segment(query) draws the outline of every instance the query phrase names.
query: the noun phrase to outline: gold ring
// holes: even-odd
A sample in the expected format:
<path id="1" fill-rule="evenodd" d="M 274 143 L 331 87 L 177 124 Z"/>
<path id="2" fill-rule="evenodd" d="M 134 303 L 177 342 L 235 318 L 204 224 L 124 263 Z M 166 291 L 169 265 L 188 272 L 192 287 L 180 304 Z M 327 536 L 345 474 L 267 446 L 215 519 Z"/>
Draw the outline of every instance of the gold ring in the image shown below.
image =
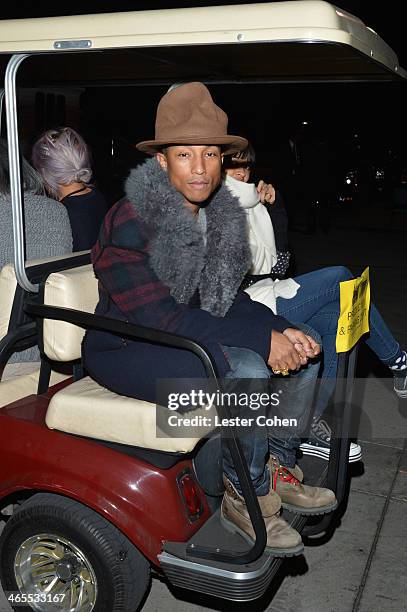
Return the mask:
<path id="1" fill-rule="evenodd" d="M 281 372 L 282 375 L 285 376 L 289 375 L 289 371 L 288 368 L 284 368 Z"/>

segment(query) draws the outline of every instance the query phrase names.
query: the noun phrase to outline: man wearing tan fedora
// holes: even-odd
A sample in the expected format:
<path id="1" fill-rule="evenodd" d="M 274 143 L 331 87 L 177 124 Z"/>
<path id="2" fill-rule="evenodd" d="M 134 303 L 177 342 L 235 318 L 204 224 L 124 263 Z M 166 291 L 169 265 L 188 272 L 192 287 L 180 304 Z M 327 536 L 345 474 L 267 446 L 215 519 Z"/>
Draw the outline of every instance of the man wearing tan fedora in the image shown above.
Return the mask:
<path id="1" fill-rule="evenodd" d="M 250 265 L 250 254 L 244 214 L 235 199 L 221 183 L 222 156 L 246 148 L 247 140 L 227 133 L 228 116 L 213 101 L 208 89 L 201 83 L 187 83 L 167 92 L 158 105 L 154 140 L 141 142 L 136 147 L 154 157 L 132 171 L 126 183 L 126 197 L 115 205 L 106 216 L 97 242 L 92 251 L 92 260 L 99 283 L 100 300 L 95 312 L 191 338 L 204 346 L 215 361 L 219 377 L 244 379 L 269 378 L 271 371 L 292 371 L 299 380 L 315 379 L 319 365 L 306 363 L 319 352 L 319 345 L 310 337 L 260 303 L 254 302 L 239 288 Z M 266 428 L 262 427 L 255 436 L 245 436 L 241 442 L 266 525 L 268 535 L 267 546 L 273 554 L 281 556 L 298 554 L 303 550 L 300 535 L 279 516 L 281 505 L 301 514 L 323 514 L 337 507 L 333 491 L 302 485 L 302 472 L 296 464 L 296 450 L 300 440 L 268 438 Z M 125 340 L 108 333 L 92 330 L 87 333 L 84 343 L 84 360 L 89 373 L 101 384 L 118 393 L 154 402 L 156 398 L 156 381 L 160 379 L 205 378 L 205 373 L 198 357 L 185 350 Z M 225 525 L 251 540 L 253 532 L 231 457 L 225 445 L 223 456 L 225 491 L 220 514 Z M 306 410 L 299 396 L 297 405 Z"/>

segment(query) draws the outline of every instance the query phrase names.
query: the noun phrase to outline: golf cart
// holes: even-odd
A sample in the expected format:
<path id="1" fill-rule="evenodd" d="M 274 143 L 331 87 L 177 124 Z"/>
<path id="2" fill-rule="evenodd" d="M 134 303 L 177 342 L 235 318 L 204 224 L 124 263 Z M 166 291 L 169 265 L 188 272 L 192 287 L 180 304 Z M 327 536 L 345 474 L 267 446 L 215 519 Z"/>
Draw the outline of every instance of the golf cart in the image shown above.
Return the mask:
<path id="1" fill-rule="evenodd" d="M 5 101 L 13 207 L 15 260 L 2 269 L 0 279 L 0 307 L 3 336 L 0 343 L 0 366 L 15 352 L 38 344 L 42 363 L 38 373 L 0 382 L 0 506 L 5 524 L 0 540 L 0 573 L 2 585 L 12 606 L 38 610 L 130 612 L 138 608 L 148 589 L 151 568 L 165 576 L 172 585 L 230 600 L 249 601 L 264 595 L 282 561 L 265 550 L 266 530 L 237 436 L 227 438 L 257 539 L 251 546 L 237 534 L 226 532 L 218 517 L 223 490 L 219 431 L 204 439 L 164 437 L 158 432 L 156 419 L 160 408 L 141 400 L 122 397 L 98 385 L 81 366 L 81 343 L 85 329 L 96 328 L 129 338 L 190 350 L 201 359 L 210 383 L 217 386 L 217 373 L 210 355 L 199 344 L 185 338 L 92 314 L 99 297 L 88 251 L 40 262 L 25 262 L 16 85 L 17 73 L 21 87 L 56 87 L 169 85 L 184 80 L 200 80 L 210 84 L 262 84 L 305 81 L 394 80 L 405 76 L 390 48 L 358 19 L 321 0 L 276 3 L 12 21 L 0 23 L 0 51 L 5 61 Z M 340 513 L 346 500 L 351 386 L 357 351 L 341 354 L 335 401 L 334 430 L 329 464 L 309 459 L 302 464 L 310 484 L 325 484 L 336 491 Z M 287 521 L 306 536 L 326 532 L 334 515 L 327 515 L 308 525 L 306 517 L 283 512 Z M 61 364 L 71 367 L 68 374 L 59 373 Z M 228 416 L 227 407 L 218 407 L 221 416 Z"/>

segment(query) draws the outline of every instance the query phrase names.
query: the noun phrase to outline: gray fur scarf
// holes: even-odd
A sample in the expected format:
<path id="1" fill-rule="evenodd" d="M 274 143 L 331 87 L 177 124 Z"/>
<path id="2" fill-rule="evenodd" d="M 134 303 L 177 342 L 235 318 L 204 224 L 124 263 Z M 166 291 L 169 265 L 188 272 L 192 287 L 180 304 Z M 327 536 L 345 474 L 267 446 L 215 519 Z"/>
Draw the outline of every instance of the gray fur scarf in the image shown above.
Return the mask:
<path id="1" fill-rule="evenodd" d="M 183 197 L 169 182 L 166 172 L 162 170 L 156 159 L 150 159 L 132 171 L 126 183 L 126 193 L 129 200 L 135 207 L 142 220 L 152 229 L 153 237 L 150 247 L 151 265 L 160 280 L 170 288 L 171 294 L 178 303 L 188 304 L 198 287 L 202 308 L 215 316 L 224 316 L 231 306 L 241 283 L 251 264 L 251 258 L 248 240 L 245 214 L 239 205 L 238 199 L 230 194 L 227 188 L 223 185 L 215 191 L 205 209 L 207 224 L 207 243 L 205 248 L 201 231 L 194 217 L 183 204 Z"/>

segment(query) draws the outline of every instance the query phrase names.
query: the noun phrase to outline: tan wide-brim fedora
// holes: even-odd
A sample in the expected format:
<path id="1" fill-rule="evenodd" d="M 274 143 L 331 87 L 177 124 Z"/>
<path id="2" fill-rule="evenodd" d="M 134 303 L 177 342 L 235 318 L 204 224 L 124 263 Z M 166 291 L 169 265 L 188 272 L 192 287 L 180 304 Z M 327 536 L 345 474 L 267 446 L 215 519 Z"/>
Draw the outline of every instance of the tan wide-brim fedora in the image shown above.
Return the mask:
<path id="1" fill-rule="evenodd" d="M 161 99 L 157 109 L 154 140 L 140 142 L 136 146 L 139 150 L 153 155 L 166 146 L 173 145 L 218 145 L 222 147 L 222 153 L 231 154 L 246 148 L 248 144 L 247 140 L 241 137 L 227 134 L 228 118 L 226 113 L 214 103 L 209 91 L 203 83 L 197 82 L 190 82 L 169 90 Z"/>

